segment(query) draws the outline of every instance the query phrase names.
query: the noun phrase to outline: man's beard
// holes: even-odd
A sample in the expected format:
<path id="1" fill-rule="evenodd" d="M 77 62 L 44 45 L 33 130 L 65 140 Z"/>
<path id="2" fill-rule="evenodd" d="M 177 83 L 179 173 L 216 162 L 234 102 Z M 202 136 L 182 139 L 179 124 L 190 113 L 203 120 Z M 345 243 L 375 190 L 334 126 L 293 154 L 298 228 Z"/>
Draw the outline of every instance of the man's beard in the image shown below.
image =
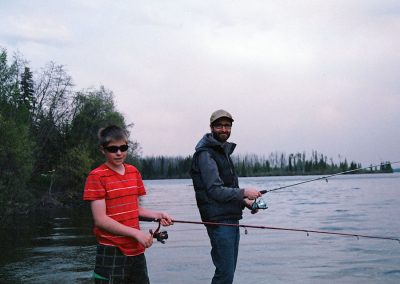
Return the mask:
<path id="1" fill-rule="evenodd" d="M 229 131 L 228 133 L 218 133 L 213 131 L 212 134 L 214 138 L 218 141 L 222 143 L 224 143 L 229 139 L 230 135 Z"/>

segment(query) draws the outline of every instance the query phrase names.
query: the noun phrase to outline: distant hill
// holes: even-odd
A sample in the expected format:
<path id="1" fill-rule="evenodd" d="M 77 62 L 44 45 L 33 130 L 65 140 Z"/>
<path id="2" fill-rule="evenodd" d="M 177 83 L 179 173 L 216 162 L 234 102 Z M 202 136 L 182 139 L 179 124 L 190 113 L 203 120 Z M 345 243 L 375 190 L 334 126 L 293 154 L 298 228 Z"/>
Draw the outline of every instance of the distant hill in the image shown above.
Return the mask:
<path id="1" fill-rule="evenodd" d="M 400 168 L 395 168 L 397 169 L 393 169 L 394 172 L 400 172 Z"/>

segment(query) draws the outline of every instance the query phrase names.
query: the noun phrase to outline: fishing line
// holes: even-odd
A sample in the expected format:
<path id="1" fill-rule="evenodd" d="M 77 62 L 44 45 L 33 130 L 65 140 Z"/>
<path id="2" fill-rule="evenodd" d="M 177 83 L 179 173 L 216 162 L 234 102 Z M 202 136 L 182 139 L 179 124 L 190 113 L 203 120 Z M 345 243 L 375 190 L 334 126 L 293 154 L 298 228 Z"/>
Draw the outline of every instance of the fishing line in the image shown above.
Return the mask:
<path id="1" fill-rule="evenodd" d="M 354 233 L 337 232 L 317 230 L 302 229 L 294 228 L 274 227 L 268 226 L 254 225 L 234 224 L 214 222 L 200 221 L 175 220 L 172 220 L 173 223 L 192 224 L 201 225 L 218 226 L 240 227 L 245 229 L 245 234 L 247 234 L 247 228 L 264 229 L 271 230 L 286 231 L 299 232 L 303 232 L 307 234 L 308 237 L 310 233 L 318 234 L 331 235 L 349 237 L 362 238 L 375 239 L 396 241 L 400 243 L 400 238 L 371 235 L 358 234 Z M 160 223 L 160 219 L 142 218 L 141 216 L 140 220 L 143 221 L 156 222 Z"/>
<path id="2" fill-rule="evenodd" d="M 390 164 L 395 164 L 400 163 L 400 161 L 396 161 L 394 162 L 388 162 L 382 163 L 378 165 L 372 165 L 367 167 L 363 167 L 332 174 L 315 178 L 288 185 L 275 188 L 267 190 L 261 190 L 260 192 L 261 194 L 265 194 L 269 192 L 273 192 L 279 190 L 299 185 L 316 181 L 321 180 L 326 180 L 327 183 L 329 178 L 336 176 L 354 172 L 369 169 L 376 167 L 380 166 L 379 167 Z M 256 213 L 258 209 L 262 209 L 264 210 L 268 208 L 267 204 L 265 200 L 261 198 L 256 198 L 252 205 L 251 212 L 252 214 Z"/>
<path id="3" fill-rule="evenodd" d="M 276 227 L 256 225 L 230 224 L 214 222 L 186 221 L 188 220 L 171 220 L 175 223 L 192 224 L 215 226 L 227 226 L 240 227 L 245 228 L 245 234 L 247 234 L 247 228 L 274 230 L 284 231 L 301 232 L 307 233 L 308 237 L 310 233 L 319 234 L 332 235 L 350 237 L 374 239 L 387 240 L 396 241 L 400 243 L 400 238 L 370 235 L 359 234 L 353 233 L 337 232 L 317 230 L 302 229 L 292 228 Z M 382 163 L 378 165 L 372 165 L 367 167 L 363 167 L 355 169 L 344 171 L 337 173 L 319 177 L 288 185 L 275 188 L 267 190 L 261 190 L 260 193 L 265 194 L 269 192 L 273 192 L 278 190 L 303 184 L 315 181 L 322 180 L 326 180 L 328 183 L 328 178 L 336 176 L 354 172 L 373 168 L 382 166 L 390 164 L 396 164 L 400 163 L 400 161 L 393 162 Z M 254 202 L 252 206 L 252 213 L 256 213 L 258 209 L 267 209 L 268 207 L 266 203 L 262 198 L 257 198 Z M 156 231 L 157 233 L 159 231 L 160 225 L 160 219 L 154 219 L 150 218 L 140 217 L 141 221 L 155 222 L 159 222 L 159 225 Z M 168 234 L 165 230 L 160 237 L 158 234 L 157 240 L 164 243 L 164 240 L 168 238 Z"/>
<path id="4" fill-rule="evenodd" d="M 328 181 L 328 178 L 353 172 L 369 169 L 371 169 L 375 167 L 382 166 L 390 164 L 395 164 L 400 163 L 400 161 L 396 161 L 394 162 L 390 162 L 382 163 L 378 165 L 373 165 L 366 167 L 359 168 L 345 171 L 329 175 L 316 178 L 296 183 L 271 189 L 269 190 L 261 190 L 259 193 L 264 194 L 282 189 L 299 185 L 319 180 L 324 180 Z"/>

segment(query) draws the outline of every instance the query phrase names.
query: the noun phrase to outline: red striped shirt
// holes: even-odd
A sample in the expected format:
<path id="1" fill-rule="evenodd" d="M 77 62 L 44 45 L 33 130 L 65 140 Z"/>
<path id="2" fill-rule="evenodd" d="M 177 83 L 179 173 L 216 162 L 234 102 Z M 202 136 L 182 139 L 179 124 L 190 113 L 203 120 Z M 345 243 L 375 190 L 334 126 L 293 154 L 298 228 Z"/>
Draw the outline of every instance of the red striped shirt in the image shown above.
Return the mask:
<path id="1" fill-rule="evenodd" d="M 121 175 L 111 169 L 105 164 L 91 171 L 87 178 L 84 190 L 83 199 L 91 201 L 105 199 L 107 216 L 125 225 L 133 228 L 140 229 L 139 224 L 139 196 L 145 195 L 146 193 L 140 173 L 134 166 L 128 164 L 124 164 L 125 168 L 125 174 Z M 119 236 L 106 231 L 94 226 L 93 230 L 98 242 L 103 245 L 118 246 L 122 253 L 128 256 L 134 256 L 144 253 L 145 249 L 142 245 L 132 238 L 124 236 Z"/>

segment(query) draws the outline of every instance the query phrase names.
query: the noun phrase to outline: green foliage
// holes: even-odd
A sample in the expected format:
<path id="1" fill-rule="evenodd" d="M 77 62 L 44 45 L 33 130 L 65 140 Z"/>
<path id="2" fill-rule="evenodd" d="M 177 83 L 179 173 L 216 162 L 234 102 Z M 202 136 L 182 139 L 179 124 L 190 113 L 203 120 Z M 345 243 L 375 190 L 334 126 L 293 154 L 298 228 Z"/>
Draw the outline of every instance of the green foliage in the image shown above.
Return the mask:
<path id="1" fill-rule="evenodd" d="M 126 124 L 123 116 L 115 108 L 112 91 L 106 90 L 103 86 L 98 90 L 90 90 L 77 93 L 74 100 L 74 114 L 73 114 L 67 136 L 67 147 L 72 146 L 76 143 L 86 145 L 90 156 L 93 161 L 97 165 L 103 162 L 103 158 L 100 154 L 99 156 L 97 133 L 101 127 L 104 127 L 111 124 L 116 124 L 126 129 Z"/>
<path id="2" fill-rule="evenodd" d="M 149 179 L 184 178 L 191 178 L 189 173 L 191 165 L 192 158 L 191 156 L 183 157 L 174 157 L 156 156 L 158 157 L 151 156 L 153 157 L 138 158 L 134 164 L 140 171 L 144 179 Z"/>
<path id="3" fill-rule="evenodd" d="M 394 171 L 390 163 L 386 162 L 387 163 L 381 163 L 380 167 L 380 171 L 384 173 L 393 173 Z"/>
<path id="4" fill-rule="evenodd" d="M 7 103 L 7 105 L 10 104 L 12 91 L 15 86 L 14 82 L 13 81 L 15 77 L 14 75 L 15 75 L 13 71 L 8 65 L 8 60 L 7 53 L 5 49 L 0 49 L 0 96 L 2 103 Z M 4 112 L 4 107 L 3 110 Z"/>
<path id="5" fill-rule="evenodd" d="M 36 102 L 36 100 L 34 96 L 34 85 L 32 72 L 31 72 L 29 67 L 25 66 L 22 75 L 20 86 L 20 96 L 18 104 L 19 109 L 24 112 L 24 116 L 22 117 L 26 122 L 30 122 L 32 118 L 33 112 L 35 108 Z"/>
<path id="6" fill-rule="evenodd" d="M 50 62 L 34 76 L 25 60 L 18 54 L 13 57 L 13 61 L 9 65 L 6 49 L 0 49 L 0 128 L 1 132 L 0 155 L 0 207 L 3 212 L 15 211 L 17 203 L 32 202 L 45 196 L 49 198 L 45 200 L 61 199 L 65 202 L 69 199 L 81 200 L 85 178 L 90 170 L 105 160 L 98 150 L 97 133 L 100 128 L 113 123 L 126 128 L 133 125 L 126 125 L 124 117 L 116 110 L 112 92 L 103 87 L 74 93 L 72 78 L 68 75 L 63 66 Z M 138 143 L 130 140 L 129 161 L 137 158 Z"/>
<path id="7" fill-rule="evenodd" d="M 10 211 L 10 208 L 15 211 L 22 211 L 28 206 L 32 196 L 30 191 L 26 188 L 31 175 L 33 162 L 33 155 L 32 155 L 34 143 L 30 137 L 29 123 L 26 119 L 26 110 L 19 105 L 19 94 L 20 94 L 18 77 L 20 77 L 19 69 L 21 60 L 17 57 L 9 67 L 6 50 L 2 49 L 0 51 L 0 131 L 1 135 L 0 152 L 0 216 L 2 217 Z"/>
<path id="8" fill-rule="evenodd" d="M 233 158 L 234 163 L 240 177 L 241 176 L 268 176 L 291 175 L 319 175 L 337 173 L 339 172 L 361 168 L 361 165 L 352 161 L 349 167 L 346 159 L 338 164 L 334 163 L 332 158 L 328 160 L 326 156 L 313 150 L 311 155 L 308 159 L 305 152 L 301 153 L 292 153 L 288 155 L 284 153 L 278 153 L 276 152 L 272 153 L 267 157 L 264 156 L 250 155 L 249 154 L 244 156 L 236 155 Z"/>
<path id="9" fill-rule="evenodd" d="M 38 72 L 33 73 L 20 54 L 15 54 L 10 65 L 6 50 L 0 48 L 0 131 L 1 137 L 0 150 L 0 218 L 8 213 L 22 211 L 31 203 L 44 197 L 51 197 L 46 200 L 60 199 L 63 203 L 81 199 L 85 178 L 90 170 L 104 162 L 104 158 L 98 151 L 97 133 L 100 128 L 113 124 L 129 129 L 133 125 L 127 125 L 123 116 L 115 107 L 113 93 L 103 87 L 77 92 L 73 90 L 72 78 L 68 75 L 63 66 L 51 62 Z M 311 157 L 307 158 L 305 153 L 298 153 L 287 156 L 283 153 L 271 153 L 268 158 L 251 155 L 232 157 L 240 176 L 323 174 L 344 171 L 362 166 L 354 162 L 348 163 L 346 159 L 337 165 L 323 155 L 313 151 Z M 145 179 L 166 178 L 189 178 L 192 157 L 152 157 L 140 158 L 138 154 L 139 144 L 135 141 L 130 140 L 127 162 L 137 166 Z M 390 165 L 383 165 L 368 172 L 394 172 Z"/>
<path id="10" fill-rule="evenodd" d="M 361 163 L 351 162 L 349 167 L 346 159 L 338 164 L 335 164 L 331 158 L 328 163 L 327 157 L 313 150 L 311 157 L 307 158 L 306 152 L 287 155 L 283 153 L 271 153 L 268 157 L 248 154 L 243 156 L 239 155 L 234 155 L 232 159 L 239 177 L 243 177 L 291 175 L 318 175 L 331 174 L 351 170 L 362 168 Z M 192 159 L 190 155 L 186 158 L 180 157 L 151 156 L 137 159 L 136 164 L 142 174 L 143 178 L 148 179 L 185 178 L 190 178 L 189 173 Z M 392 172 L 391 165 L 383 163 L 379 169 L 366 170 L 354 172 L 357 173 L 373 173 Z"/>
<path id="11" fill-rule="evenodd" d="M 32 170 L 33 161 L 32 152 L 32 143 L 30 139 L 28 126 L 22 125 L 17 125 L 14 121 L 7 119 L 0 113 L 0 132 L 2 133 L 0 147 L 0 216 L 3 216 L 11 206 L 16 210 L 21 210 L 28 202 L 31 198 L 31 194 L 26 186 L 29 180 Z"/>
<path id="12" fill-rule="evenodd" d="M 80 198 L 82 194 L 82 188 L 88 173 L 90 172 L 93 162 L 92 158 L 90 156 L 89 150 L 86 146 L 82 145 L 78 145 L 70 149 L 69 149 L 63 157 L 56 169 L 54 175 L 55 173 L 55 187 L 62 191 L 65 196 L 69 198 Z"/>

